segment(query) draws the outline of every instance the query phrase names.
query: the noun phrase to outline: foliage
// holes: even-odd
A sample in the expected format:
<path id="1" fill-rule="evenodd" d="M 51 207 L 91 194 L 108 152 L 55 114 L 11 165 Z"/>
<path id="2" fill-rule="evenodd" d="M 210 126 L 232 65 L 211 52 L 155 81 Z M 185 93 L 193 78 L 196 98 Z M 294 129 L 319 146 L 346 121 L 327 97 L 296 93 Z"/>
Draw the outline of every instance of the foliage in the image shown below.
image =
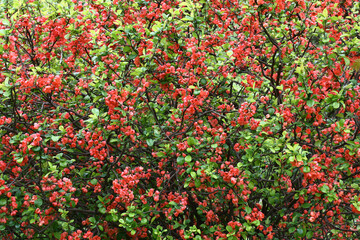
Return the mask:
<path id="1" fill-rule="evenodd" d="M 347 0 L 248 0 L 157 0 L 98 1 L 58 0 L 1 0 L 0 5 L 1 18 L 0 32 L 0 235 L 5 239 L 299 239 L 359 239 L 360 129 L 359 33 L 359 2 Z"/>

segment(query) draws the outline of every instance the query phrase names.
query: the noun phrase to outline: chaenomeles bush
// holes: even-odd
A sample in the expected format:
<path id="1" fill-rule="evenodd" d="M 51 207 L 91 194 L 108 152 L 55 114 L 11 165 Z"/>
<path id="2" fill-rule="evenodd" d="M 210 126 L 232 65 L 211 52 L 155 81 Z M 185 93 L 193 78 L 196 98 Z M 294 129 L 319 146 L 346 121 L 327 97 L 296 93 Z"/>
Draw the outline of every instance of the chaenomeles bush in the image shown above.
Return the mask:
<path id="1" fill-rule="evenodd" d="M 0 5 L 0 137 L 0 236 L 4 239 L 359 239 L 360 130 L 359 29 L 360 2 L 347 0 L 224 0 L 127 0 L 89 0 L 21 1 L 1 0 Z"/>

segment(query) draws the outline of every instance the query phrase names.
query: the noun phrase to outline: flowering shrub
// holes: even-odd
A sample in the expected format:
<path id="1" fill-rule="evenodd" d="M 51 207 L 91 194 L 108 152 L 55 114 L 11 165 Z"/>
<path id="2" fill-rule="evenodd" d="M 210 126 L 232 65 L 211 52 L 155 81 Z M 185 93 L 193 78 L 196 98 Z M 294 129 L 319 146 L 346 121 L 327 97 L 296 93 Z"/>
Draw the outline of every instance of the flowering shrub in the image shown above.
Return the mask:
<path id="1" fill-rule="evenodd" d="M 359 239 L 360 141 L 359 21 L 359 1 L 261 0 L 156 0 L 111 0 L 4 1 L 0 2 L 0 226 L 2 239 L 355 239 Z"/>

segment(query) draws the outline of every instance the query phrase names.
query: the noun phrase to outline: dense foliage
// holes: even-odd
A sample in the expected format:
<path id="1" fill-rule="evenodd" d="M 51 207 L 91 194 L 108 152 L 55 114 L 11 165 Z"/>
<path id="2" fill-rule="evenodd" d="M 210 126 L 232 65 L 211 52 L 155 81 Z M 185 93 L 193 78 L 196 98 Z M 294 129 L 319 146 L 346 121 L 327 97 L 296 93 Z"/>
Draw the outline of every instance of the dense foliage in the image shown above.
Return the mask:
<path id="1" fill-rule="evenodd" d="M 360 70 L 359 2 L 350 0 L 126 0 L 0 0 L 0 12 L 0 236 L 4 239 L 299 239 L 358 239 L 360 235 L 360 143 Z"/>

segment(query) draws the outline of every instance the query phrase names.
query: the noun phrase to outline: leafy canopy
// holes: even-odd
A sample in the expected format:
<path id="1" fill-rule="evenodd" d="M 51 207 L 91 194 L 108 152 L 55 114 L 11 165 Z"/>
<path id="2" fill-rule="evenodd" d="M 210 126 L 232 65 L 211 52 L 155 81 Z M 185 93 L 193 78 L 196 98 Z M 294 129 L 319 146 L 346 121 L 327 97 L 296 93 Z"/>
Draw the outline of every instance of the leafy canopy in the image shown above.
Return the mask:
<path id="1" fill-rule="evenodd" d="M 360 146 L 359 17 L 360 5 L 358 1 L 264 0 L 178 0 L 79 1 L 75 0 L 1 0 L 0 6 L 0 236 L 4 239 L 283 239 L 359 239 Z"/>

